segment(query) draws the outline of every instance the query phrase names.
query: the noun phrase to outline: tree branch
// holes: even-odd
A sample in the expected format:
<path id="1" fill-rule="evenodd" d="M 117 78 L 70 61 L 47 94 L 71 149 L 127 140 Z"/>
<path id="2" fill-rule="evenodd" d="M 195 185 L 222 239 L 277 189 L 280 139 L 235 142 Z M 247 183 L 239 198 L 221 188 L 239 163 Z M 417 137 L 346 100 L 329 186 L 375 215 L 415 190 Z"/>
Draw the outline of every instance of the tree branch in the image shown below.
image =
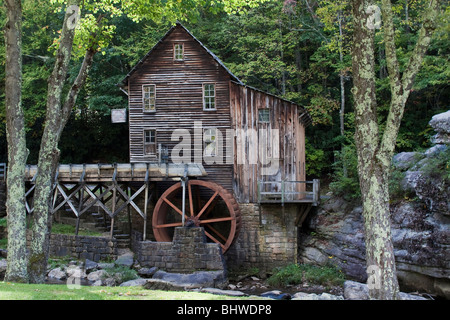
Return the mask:
<path id="1" fill-rule="evenodd" d="M 394 29 L 392 19 L 392 10 L 390 0 L 382 0 L 383 7 L 382 9 L 385 25 L 385 39 L 387 66 L 389 72 L 391 87 L 391 100 L 389 113 L 385 129 L 381 143 L 380 153 L 386 166 L 389 166 L 390 161 L 396 146 L 396 142 L 401 121 L 403 117 L 405 105 L 410 93 L 415 78 L 419 70 L 428 47 L 431 41 L 431 37 L 435 27 L 435 21 L 437 17 L 440 5 L 438 0 L 430 0 L 429 5 L 424 15 L 424 21 L 420 30 L 417 42 L 409 62 L 401 78 L 400 76 L 398 63 L 395 52 L 395 48 Z"/>
<path id="2" fill-rule="evenodd" d="M 93 63 L 93 59 L 95 54 L 96 54 L 96 50 L 89 48 L 86 52 L 80 69 L 78 74 L 67 95 L 63 106 L 61 112 L 61 117 L 60 126 L 58 134 L 60 135 L 65 125 L 69 118 L 71 111 L 75 104 L 78 95 L 81 89 L 84 85 L 88 76 L 91 67 Z"/>

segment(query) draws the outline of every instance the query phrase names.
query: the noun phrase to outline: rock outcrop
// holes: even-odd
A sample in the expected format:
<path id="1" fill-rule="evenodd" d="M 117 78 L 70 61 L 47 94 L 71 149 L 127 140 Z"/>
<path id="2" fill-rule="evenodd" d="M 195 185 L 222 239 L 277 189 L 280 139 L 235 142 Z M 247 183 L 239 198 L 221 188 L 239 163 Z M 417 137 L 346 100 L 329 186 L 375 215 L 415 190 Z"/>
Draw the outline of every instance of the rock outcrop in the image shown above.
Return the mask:
<path id="1" fill-rule="evenodd" d="M 398 188 L 396 196 L 391 198 L 392 235 L 397 266 L 397 273 L 401 289 L 429 293 L 450 299 L 450 192 L 450 138 L 450 111 L 432 118 L 430 125 L 439 133 L 431 139 L 436 144 L 424 152 L 406 152 L 398 154 L 393 158 L 393 168 L 396 173 Z M 299 257 L 300 262 L 322 265 L 329 263 L 339 266 L 346 275 L 362 283 L 367 280 L 365 257 L 364 230 L 361 204 L 351 204 L 341 199 L 332 198 L 320 206 L 320 207 L 307 223 L 300 236 Z"/>

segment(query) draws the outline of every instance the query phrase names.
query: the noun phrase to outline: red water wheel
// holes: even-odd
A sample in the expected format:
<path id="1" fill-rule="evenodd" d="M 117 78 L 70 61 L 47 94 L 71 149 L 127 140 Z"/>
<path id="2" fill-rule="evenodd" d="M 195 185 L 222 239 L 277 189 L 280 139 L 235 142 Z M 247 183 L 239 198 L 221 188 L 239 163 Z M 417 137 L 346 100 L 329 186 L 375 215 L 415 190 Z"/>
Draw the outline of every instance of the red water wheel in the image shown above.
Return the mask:
<path id="1" fill-rule="evenodd" d="M 240 228 L 241 220 L 239 206 L 231 193 L 219 185 L 211 181 L 197 180 L 188 180 L 185 187 L 185 226 L 199 226 L 203 227 L 208 241 L 218 243 L 222 248 L 225 253 L 237 237 Z M 182 226 L 182 214 L 183 189 L 181 181 L 166 190 L 162 195 L 157 202 L 153 213 L 152 224 L 154 235 L 157 241 L 168 242 L 172 241 L 175 226 L 176 227 Z"/>

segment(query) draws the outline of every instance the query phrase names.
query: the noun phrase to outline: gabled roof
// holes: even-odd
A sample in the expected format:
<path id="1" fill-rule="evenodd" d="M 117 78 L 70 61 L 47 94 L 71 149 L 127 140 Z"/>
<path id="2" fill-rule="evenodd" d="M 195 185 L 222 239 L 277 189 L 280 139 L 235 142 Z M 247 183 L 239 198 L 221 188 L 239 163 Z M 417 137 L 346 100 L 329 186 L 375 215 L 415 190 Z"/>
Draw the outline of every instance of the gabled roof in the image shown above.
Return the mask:
<path id="1" fill-rule="evenodd" d="M 164 35 L 152 49 L 136 64 L 126 76 L 118 85 L 127 85 L 128 79 L 139 67 L 152 53 L 156 49 L 160 46 L 163 41 L 177 28 L 181 28 L 195 40 L 214 60 L 229 74 L 233 81 L 243 85 L 242 81 L 231 72 L 223 63 L 218 57 L 207 48 L 194 36 L 193 36 L 191 32 L 184 27 L 181 23 L 177 22 L 174 26 L 170 28 L 168 32 Z"/>
<path id="2" fill-rule="evenodd" d="M 259 91 L 295 105 L 300 109 L 301 117 L 300 115 L 299 120 L 306 126 L 312 123 L 311 117 L 305 108 L 300 106 L 296 103 L 252 87 L 246 85 L 228 69 L 220 59 L 200 42 L 189 30 L 184 27 L 181 23 L 177 22 L 176 25 L 172 26 L 169 30 L 158 42 L 140 61 L 136 64 L 126 76 L 118 85 L 121 88 L 128 83 L 128 79 L 144 62 L 161 44 L 176 28 L 181 28 L 188 34 L 227 72 L 230 76 L 233 82 L 239 85 L 246 87 Z"/>

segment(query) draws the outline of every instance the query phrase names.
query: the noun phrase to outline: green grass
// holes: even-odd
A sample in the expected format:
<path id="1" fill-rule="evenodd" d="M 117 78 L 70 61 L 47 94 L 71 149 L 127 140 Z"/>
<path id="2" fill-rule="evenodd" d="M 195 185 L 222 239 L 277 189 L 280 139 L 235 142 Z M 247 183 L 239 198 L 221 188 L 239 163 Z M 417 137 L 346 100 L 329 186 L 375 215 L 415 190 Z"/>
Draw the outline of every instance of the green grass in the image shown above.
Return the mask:
<path id="1" fill-rule="evenodd" d="M 268 279 L 268 283 L 273 286 L 286 285 L 293 285 L 300 284 L 305 282 L 327 286 L 342 286 L 345 280 L 344 275 L 336 268 L 332 266 L 326 266 L 320 267 L 304 264 L 298 265 L 294 263 L 283 268 L 278 269 L 277 272 Z"/>
<path id="2" fill-rule="evenodd" d="M 122 287 L 82 286 L 78 289 L 70 288 L 66 285 L 44 284 L 37 285 L 33 284 L 24 284 L 4 282 L 0 282 L 0 300 L 235 300 L 250 299 L 248 298 L 240 298 L 196 292 L 182 292 L 154 290 L 147 290 L 140 287 Z"/>
<path id="3" fill-rule="evenodd" d="M 75 226 L 64 224 L 57 223 L 53 223 L 52 226 L 52 233 L 54 234 L 58 234 L 75 235 Z M 82 229 L 80 227 L 78 235 L 83 236 L 102 236 L 101 232 Z"/>

